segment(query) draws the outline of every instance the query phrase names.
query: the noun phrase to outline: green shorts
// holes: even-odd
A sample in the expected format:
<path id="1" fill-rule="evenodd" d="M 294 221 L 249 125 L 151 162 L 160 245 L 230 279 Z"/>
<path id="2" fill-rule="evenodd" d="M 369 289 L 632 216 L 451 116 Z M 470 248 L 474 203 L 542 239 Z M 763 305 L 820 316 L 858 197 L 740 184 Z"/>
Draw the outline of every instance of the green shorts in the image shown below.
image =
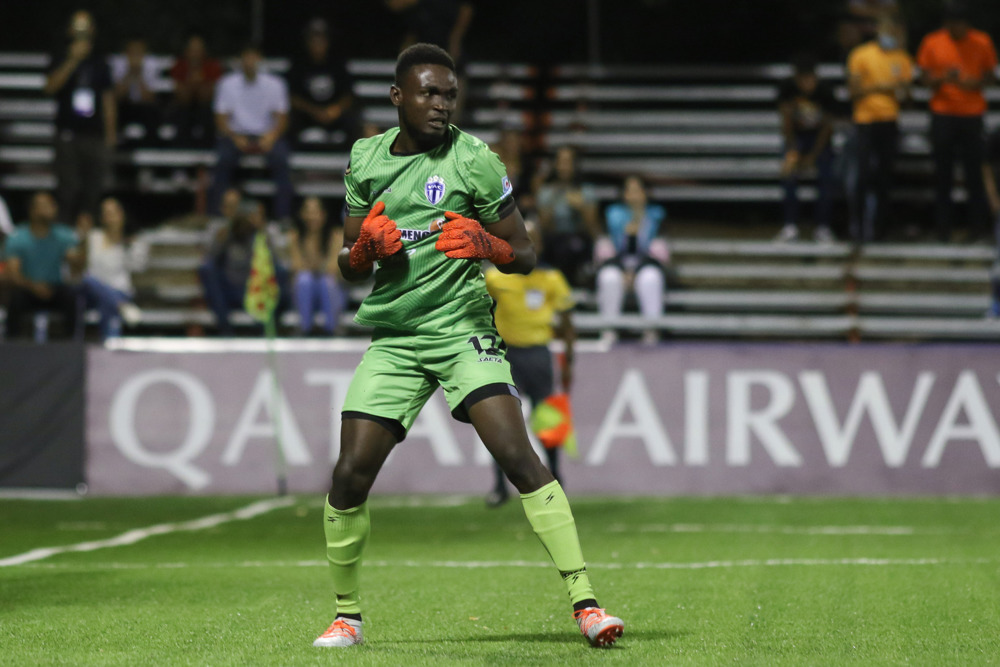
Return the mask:
<path id="1" fill-rule="evenodd" d="M 355 372 L 344 402 L 342 417 L 369 419 L 380 423 L 392 432 L 398 441 L 402 441 L 424 405 L 439 385 L 443 388 L 446 400 L 454 418 L 469 423 L 468 409 L 477 402 L 495 395 L 517 395 L 505 354 L 506 348 L 488 316 L 477 322 L 469 321 L 445 333 L 428 335 L 403 334 L 386 330 L 376 330 L 372 342 Z"/>

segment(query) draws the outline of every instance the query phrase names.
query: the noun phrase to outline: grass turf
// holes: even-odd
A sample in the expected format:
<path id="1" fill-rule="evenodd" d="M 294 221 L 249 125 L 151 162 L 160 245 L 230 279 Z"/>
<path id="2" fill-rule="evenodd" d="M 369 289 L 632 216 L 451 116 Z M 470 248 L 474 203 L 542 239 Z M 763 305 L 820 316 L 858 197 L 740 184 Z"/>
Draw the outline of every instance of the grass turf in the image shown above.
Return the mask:
<path id="1" fill-rule="evenodd" d="M 379 665 L 552 664 L 583 661 L 635 665 L 690 664 L 810 665 L 879 664 L 955 665 L 1000 664 L 1000 500 L 665 499 L 575 499 L 574 510 L 600 603 L 626 620 L 626 635 L 612 650 L 589 649 L 572 622 L 563 587 L 515 502 L 491 512 L 478 500 L 421 499 L 373 498 L 373 531 L 362 576 L 366 645 L 345 650 L 311 648 L 311 642 L 332 620 L 334 607 L 324 560 L 320 498 L 300 496 L 293 504 L 250 519 L 154 536 L 131 545 L 61 554 L 27 564 L 0 568 L 0 664 L 203 665 L 300 665 L 314 664 Z M 155 498 L 151 499 L 88 499 L 76 502 L 0 500 L 0 560 L 36 548 L 107 539 L 132 529 L 193 519 L 246 506 L 253 498 Z"/>

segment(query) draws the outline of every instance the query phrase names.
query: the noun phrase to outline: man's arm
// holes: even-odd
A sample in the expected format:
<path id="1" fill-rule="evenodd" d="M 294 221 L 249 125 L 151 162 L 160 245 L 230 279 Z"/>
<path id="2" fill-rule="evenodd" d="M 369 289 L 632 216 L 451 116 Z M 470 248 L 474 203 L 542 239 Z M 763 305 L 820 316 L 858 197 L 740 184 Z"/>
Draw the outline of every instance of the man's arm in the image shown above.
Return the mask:
<path id="1" fill-rule="evenodd" d="M 92 45 L 89 40 L 77 40 L 70 45 L 66 60 L 57 68 L 48 74 L 43 90 L 48 95 L 52 95 L 62 89 L 82 61 L 89 55 Z"/>
<path id="2" fill-rule="evenodd" d="M 569 392 L 572 384 L 574 360 L 574 346 L 576 338 L 575 328 L 572 322 L 571 310 L 566 310 L 558 313 L 558 321 L 555 328 L 556 336 L 562 340 L 564 344 L 564 349 L 561 370 L 561 383 L 564 392 Z"/>
<path id="3" fill-rule="evenodd" d="M 286 131 L 288 126 L 288 112 L 273 112 L 274 125 L 271 130 L 260 137 L 259 143 L 262 151 L 266 153 L 270 152 L 274 145 L 283 135 Z"/>
<path id="4" fill-rule="evenodd" d="M 21 269 L 21 258 L 16 256 L 11 256 L 8 261 L 8 267 L 11 283 L 15 286 L 27 290 L 39 298 L 45 300 L 51 299 L 53 293 L 51 287 L 46 283 L 31 280 L 24 276 Z"/>
<path id="5" fill-rule="evenodd" d="M 523 274 L 528 274 L 536 267 L 537 259 L 534 248 L 526 231 L 523 218 L 519 210 L 515 207 L 512 213 L 495 223 L 486 226 L 487 232 L 509 243 L 514 253 L 514 260 L 505 264 L 495 265 L 499 271 L 506 274 L 516 273 Z"/>

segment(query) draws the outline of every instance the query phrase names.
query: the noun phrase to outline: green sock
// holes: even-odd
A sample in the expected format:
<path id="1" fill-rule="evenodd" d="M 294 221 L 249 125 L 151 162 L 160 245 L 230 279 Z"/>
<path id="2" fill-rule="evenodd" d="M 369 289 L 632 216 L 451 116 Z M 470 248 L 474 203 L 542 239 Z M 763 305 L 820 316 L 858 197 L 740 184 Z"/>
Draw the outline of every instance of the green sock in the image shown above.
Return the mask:
<path id="1" fill-rule="evenodd" d="M 361 556 L 370 533 L 370 521 L 367 502 L 357 507 L 346 510 L 339 510 L 332 507 L 327 498 L 324 514 L 324 529 L 327 546 L 327 556 L 337 598 L 337 612 L 345 614 L 360 614 L 359 577 Z"/>
<path id="2" fill-rule="evenodd" d="M 595 597 L 587 573 L 573 516 L 566 496 L 558 481 L 554 481 L 533 492 L 521 495 L 524 510 L 530 524 L 558 569 L 567 587 L 571 602 L 574 603 Z"/>

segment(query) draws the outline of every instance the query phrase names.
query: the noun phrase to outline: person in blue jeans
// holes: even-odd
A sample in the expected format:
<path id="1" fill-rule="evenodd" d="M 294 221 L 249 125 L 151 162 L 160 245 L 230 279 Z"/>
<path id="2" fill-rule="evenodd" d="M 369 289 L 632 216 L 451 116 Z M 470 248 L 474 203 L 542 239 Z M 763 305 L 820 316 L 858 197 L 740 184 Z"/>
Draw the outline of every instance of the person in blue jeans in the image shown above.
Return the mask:
<path id="1" fill-rule="evenodd" d="M 243 203 L 238 214 L 229 226 L 219 230 L 198 272 L 207 305 L 214 314 L 219 335 L 228 336 L 234 334 L 230 316 L 233 309 L 243 309 L 247 283 L 251 270 L 255 235 L 259 231 L 267 232 L 263 205 L 259 202 L 249 201 Z M 280 291 L 279 303 L 274 314 L 276 319 L 284 309 L 287 302 L 287 282 L 288 272 L 275 256 L 275 244 L 269 234 L 268 241 L 274 260 L 275 275 Z"/>
<path id="2" fill-rule="evenodd" d="M 795 60 L 793 77 L 782 85 L 778 95 L 784 141 L 784 157 L 781 172 L 784 195 L 784 224 L 775 240 L 780 241 L 791 241 L 800 237 L 798 185 L 802 177 L 815 169 L 817 194 L 814 239 L 820 242 L 830 242 L 834 238 L 830 228 L 834 187 L 834 158 L 830 143 L 836 102 L 831 88 L 820 80 L 816 72 L 814 60 L 806 55 Z"/>
<path id="3" fill-rule="evenodd" d="M 148 245 L 138 240 L 128 241 L 125 236 L 126 217 L 120 201 L 113 197 L 107 197 L 100 204 L 100 226 L 92 230 L 81 222 L 89 218 L 83 217 L 78 221 L 77 232 L 83 241 L 81 245 L 85 259 L 86 271 L 81 282 L 81 288 L 87 309 L 97 309 L 99 316 L 99 332 L 102 340 L 121 336 L 123 319 L 131 326 L 141 321 L 142 313 L 134 303 L 134 290 L 130 273 L 145 269 L 149 253 Z"/>
<path id="4" fill-rule="evenodd" d="M 339 225 L 329 224 L 327 213 L 318 197 L 308 197 L 303 202 L 296 226 L 288 233 L 288 243 L 290 266 L 294 279 L 294 298 L 299 318 L 299 329 L 302 336 L 311 333 L 316 312 L 321 312 L 323 316 L 323 330 L 331 336 L 335 331 L 340 315 L 347 303 L 347 292 L 342 282 L 336 256 L 343 244 L 343 230 Z"/>

